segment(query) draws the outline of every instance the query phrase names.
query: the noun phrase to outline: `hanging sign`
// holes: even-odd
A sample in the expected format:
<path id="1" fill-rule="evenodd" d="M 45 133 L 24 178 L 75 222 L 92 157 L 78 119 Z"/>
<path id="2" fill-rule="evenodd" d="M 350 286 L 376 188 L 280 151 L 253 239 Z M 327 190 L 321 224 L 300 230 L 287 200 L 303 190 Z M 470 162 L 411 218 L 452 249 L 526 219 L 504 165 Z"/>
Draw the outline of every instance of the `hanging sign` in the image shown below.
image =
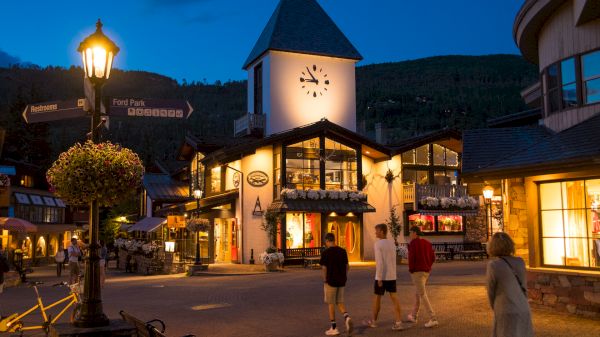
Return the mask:
<path id="1" fill-rule="evenodd" d="M 264 186 L 268 183 L 269 179 L 267 174 L 265 172 L 261 171 L 253 171 L 248 174 L 247 178 L 247 182 L 252 186 L 256 187 L 260 187 Z"/>
<path id="2" fill-rule="evenodd" d="M 240 179 L 240 174 L 239 172 L 235 172 L 232 177 L 233 185 L 236 189 L 237 188 L 239 187 L 241 178 Z"/>
<path id="3" fill-rule="evenodd" d="M 167 216 L 167 227 L 170 228 L 186 228 L 186 217 L 184 216 L 178 216 L 171 215 Z"/>

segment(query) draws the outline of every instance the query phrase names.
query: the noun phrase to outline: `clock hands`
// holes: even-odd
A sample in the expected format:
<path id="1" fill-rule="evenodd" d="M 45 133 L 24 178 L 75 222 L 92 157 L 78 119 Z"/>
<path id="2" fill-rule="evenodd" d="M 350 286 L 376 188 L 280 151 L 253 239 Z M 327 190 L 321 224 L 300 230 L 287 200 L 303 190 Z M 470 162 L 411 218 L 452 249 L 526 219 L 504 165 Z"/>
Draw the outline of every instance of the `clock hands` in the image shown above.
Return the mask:
<path id="1" fill-rule="evenodd" d="M 311 76 L 312 80 L 307 80 L 305 79 L 306 82 L 310 82 L 315 83 L 318 85 L 319 82 L 314 76 L 308 67 L 308 65 L 306 68 L 308 72 L 309 75 Z"/>

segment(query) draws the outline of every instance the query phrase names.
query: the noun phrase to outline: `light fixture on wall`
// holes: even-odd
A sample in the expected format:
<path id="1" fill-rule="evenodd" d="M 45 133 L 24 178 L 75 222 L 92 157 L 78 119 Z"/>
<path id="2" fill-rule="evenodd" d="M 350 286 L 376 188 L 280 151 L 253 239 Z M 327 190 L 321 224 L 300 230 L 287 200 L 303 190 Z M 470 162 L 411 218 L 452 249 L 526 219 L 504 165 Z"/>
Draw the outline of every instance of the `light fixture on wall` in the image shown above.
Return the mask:
<path id="1" fill-rule="evenodd" d="M 494 189 L 492 186 L 488 185 L 483 188 L 482 194 L 483 193 L 484 202 L 485 206 L 485 215 L 487 230 L 487 239 L 488 237 L 488 240 L 492 233 L 491 209 L 491 205 L 492 199 L 494 195 Z"/>
<path id="2" fill-rule="evenodd" d="M 175 242 L 173 241 L 165 241 L 165 252 L 169 252 L 171 253 L 175 251 Z"/>

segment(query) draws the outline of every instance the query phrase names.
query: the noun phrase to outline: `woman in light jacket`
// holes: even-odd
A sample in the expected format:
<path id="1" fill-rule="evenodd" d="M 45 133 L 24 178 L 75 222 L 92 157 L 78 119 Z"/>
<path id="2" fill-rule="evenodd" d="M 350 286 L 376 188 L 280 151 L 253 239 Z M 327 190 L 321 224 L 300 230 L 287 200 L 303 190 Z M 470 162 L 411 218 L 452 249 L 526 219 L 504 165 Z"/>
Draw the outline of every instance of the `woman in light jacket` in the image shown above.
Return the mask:
<path id="1" fill-rule="evenodd" d="M 487 268 L 487 291 L 490 304 L 494 312 L 493 337 L 527 337 L 534 336 L 530 310 L 526 292 L 526 273 L 523 259 L 513 256 L 515 252 L 514 242 L 507 233 L 499 232 L 493 235 L 487 247 L 488 254 L 495 259 L 489 261 Z"/>

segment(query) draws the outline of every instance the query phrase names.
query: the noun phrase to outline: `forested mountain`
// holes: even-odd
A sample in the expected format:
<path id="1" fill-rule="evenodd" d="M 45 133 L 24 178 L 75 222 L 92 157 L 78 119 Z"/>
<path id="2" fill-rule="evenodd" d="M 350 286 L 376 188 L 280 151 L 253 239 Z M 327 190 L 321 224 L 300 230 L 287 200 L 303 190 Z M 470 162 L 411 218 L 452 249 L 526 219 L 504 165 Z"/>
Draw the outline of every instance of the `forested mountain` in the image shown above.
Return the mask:
<path id="1" fill-rule="evenodd" d="M 369 65 L 357 67 L 357 119 L 360 129 L 372 130 L 376 122 L 381 122 L 386 127 L 394 130 L 396 139 L 443 127 L 472 128 L 485 126 L 486 119 L 526 109 L 519 95 L 519 91 L 537 80 L 537 69 L 517 55 L 492 55 L 488 56 L 444 56 L 401 62 Z M 149 72 L 115 70 L 103 91 L 104 96 L 187 99 L 195 110 L 188 120 L 182 121 L 168 119 L 111 117 L 108 131 L 103 134 L 104 138 L 133 149 L 148 163 L 154 160 L 171 161 L 187 130 L 197 135 L 232 135 L 233 120 L 246 112 L 246 81 L 206 83 L 179 83 L 167 77 Z M 89 130 L 89 118 L 26 125 L 21 116 L 26 104 L 57 100 L 67 100 L 84 97 L 82 68 L 76 67 L 68 68 L 27 66 L 23 67 L 0 68 L 0 126 L 7 131 L 2 156 L 32 162 L 46 168 L 63 151 L 77 141 L 82 141 Z"/>

